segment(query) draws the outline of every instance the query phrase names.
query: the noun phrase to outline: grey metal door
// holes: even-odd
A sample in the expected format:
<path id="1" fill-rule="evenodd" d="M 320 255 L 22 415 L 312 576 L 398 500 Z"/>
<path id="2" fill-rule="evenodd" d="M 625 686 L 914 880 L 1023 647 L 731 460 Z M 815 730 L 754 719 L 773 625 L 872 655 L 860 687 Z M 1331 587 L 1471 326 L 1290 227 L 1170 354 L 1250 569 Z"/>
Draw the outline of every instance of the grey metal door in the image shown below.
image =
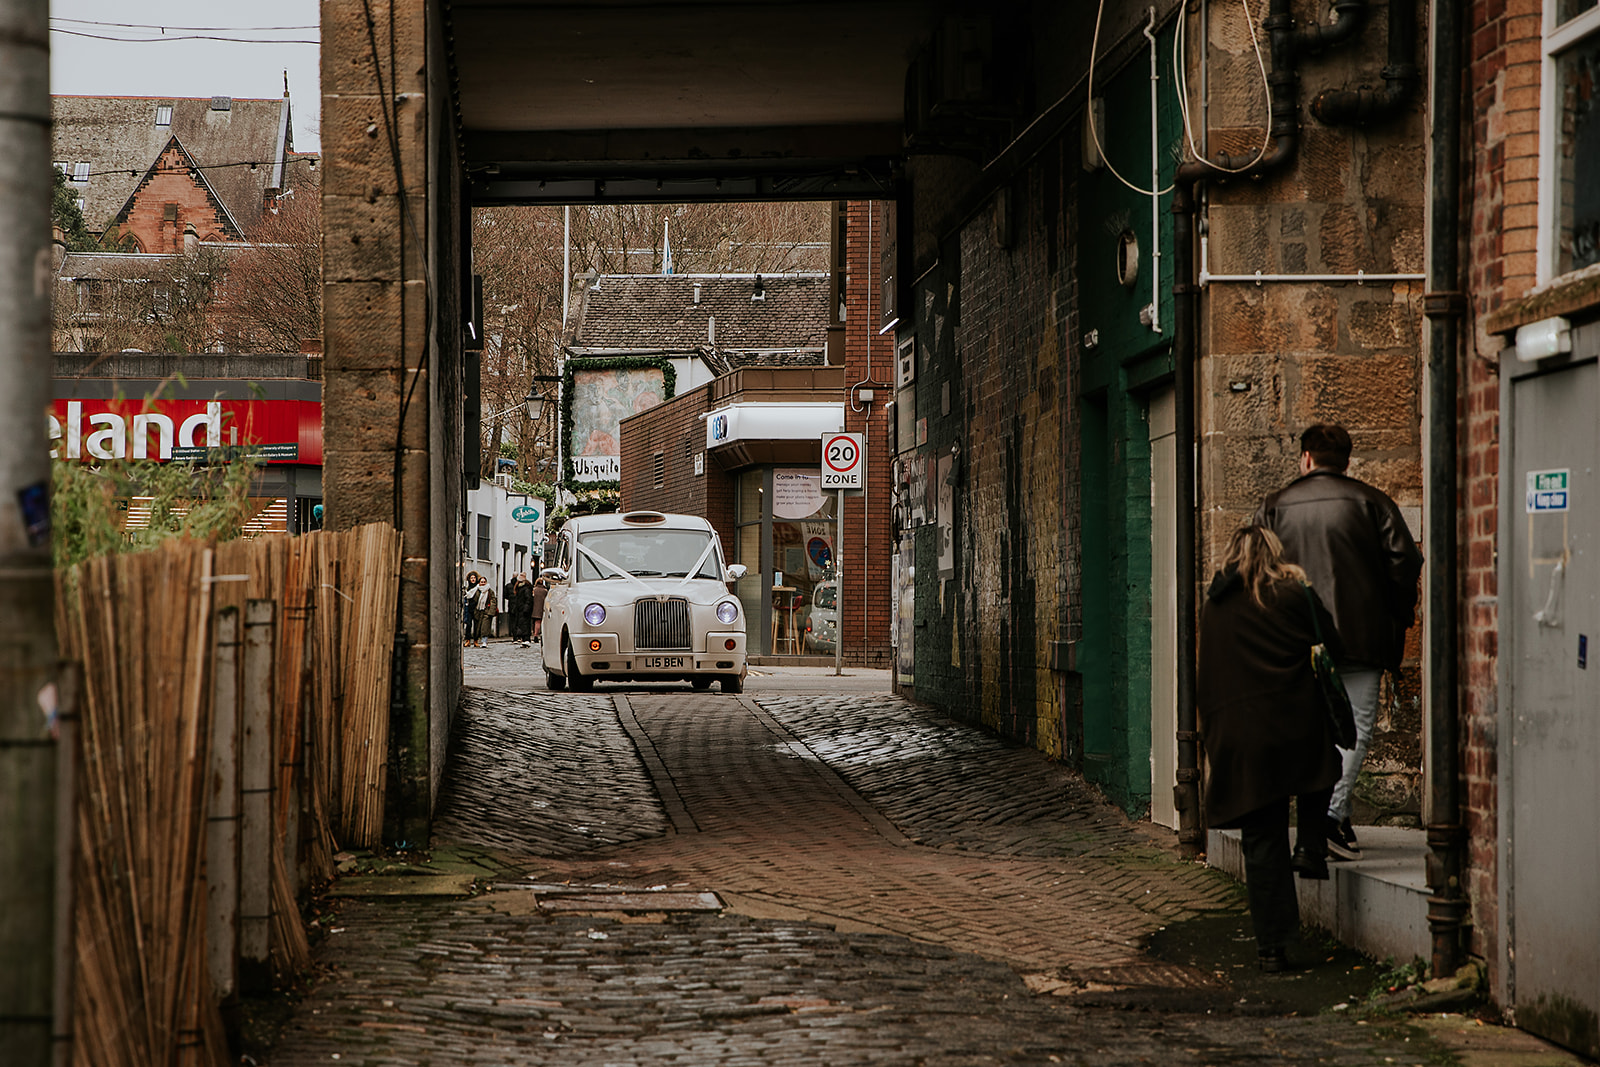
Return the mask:
<path id="1" fill-rule="evenodd" d="M 1518 1024 L 1592 1056 L 1600 1055 L 1600 766 L 1600 660 L 1590 662 L 1600 630 L 1600 375 L 1593 361 L 1515 379 L 1515 372 L 1535 370 L 1507 359 L 1508 393 L 1503 437 L 1500 621 L 1503 684 L 1500 733 L 1502 902 L 1507 953 L 1507 996 Z"/>

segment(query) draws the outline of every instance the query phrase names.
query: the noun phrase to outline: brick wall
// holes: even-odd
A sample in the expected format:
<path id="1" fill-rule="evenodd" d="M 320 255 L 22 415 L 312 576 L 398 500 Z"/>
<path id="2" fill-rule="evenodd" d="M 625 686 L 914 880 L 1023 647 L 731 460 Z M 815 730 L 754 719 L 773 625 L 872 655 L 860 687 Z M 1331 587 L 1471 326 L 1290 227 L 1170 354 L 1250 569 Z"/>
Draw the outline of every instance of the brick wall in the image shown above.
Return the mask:
<path id="1" fill-rule="evenodd" d="M 1536 281 L 1538 141 L 1541 69 L 1540 0 L 1478 0 L 1469 6 L 1468 142 L 1473 152 L 1465 175 L 1469 196 L 1462 216 L 1469 221 L 1467 280 L 1472 327 L 1462 374 L 1463 473 L 1461 574 L 1463 583 L 1461 673 L 1465 819 L 1469 845 L 1466 885 L 1472 909 L 1471 950 L 1496 966 L 1502 953 L 1497 943 L 1498 906 L 1497 673 L 1498 594 L 1496 570 L 1498 503 L 1500 399 L 1499 356 L 1506 339 L 1483 330 L 1486 315 L 1527 293 Z"/>
<path id="2" fill-rule="evenodd" d="M 139 241 L 139 250 L 148 253 L 182 253 L 185 227 L 192 225 L 201 241 L 242 240 L 243 236 L 226 224 L 220 206 L 190 169 L 192 162 L 182 150 L 170 145 L 159 158 L 155 167 L 135 191 L 131 208 L 121 227 L 122 232 L 133 236 Z"/>
<path id="3" fill-rule="evenodd" d="M 856 201 L 848 204 L 845 238 L 845 361 L 847 386 L 871 382 L 875 399 L 869 404 L 854 402 L 855 393 L 845 396 L 845 432 L 865 434 L 866 447 L 865 496 L 846 499 L 843 548 L 846 614 L 842 623 L 846 654 L 862 648 L 866 665 L 885 669 L 891 665 L 890 629 L 890 574 L 893 538 L 890 526 L 891 471 L 893 458 L 890 448 L 886 410 L 893 393 L 895 337 L 879 334 L 882 220 L 893 208 L 892 203 Z"/>
<path id="4" fill-rule="evenodd" d="M 710 384 L 684 392 L 667 402 L 624 420 L 621 427 L 621 505 L 623 510 L 649 510 L 703 516 L 715 527 L 727 550 L 734 545 L 733 480 L 706 453 L 703 414 L 713 409 Z M 703 474 L 695 474 L 696 457 L 702 457 Z M 662 484 L 655 484 L 658 468 Z"/>
<path id="5" fill-rule="evenodd" d="M 927 443 L 912 454 L 939 457 L 959 443 L 961 468 L 955 496 L 955 577 L 941 580 L 936 566 L 937 532 L 932 523 L 916 531 L 916 697 L 1060 757 L 1067 749 L 1063 725 L 1077 716 L 1063 707 L 1062 675 L 1051 668 L 1053 644 L 1067 639 L 1076 593 L 1071 576 L 1078 513 L 1075 374 L 1076 296 L 1072 265 L 1070 168 L 1062 164 L 1067 148 L 1053 143 L 1012 185 L 1011 240 L 1004 247 L 995 237 L 996 202 L 979 210 L 943 240 L 936 264 L 911 294 L 918 345 L 918 417 L 928 419 Z M 931 174 L 934 193 L 925 202 L 918 186 L 918 213 L 949 199 L 938 188 L 947 174 Z"/>

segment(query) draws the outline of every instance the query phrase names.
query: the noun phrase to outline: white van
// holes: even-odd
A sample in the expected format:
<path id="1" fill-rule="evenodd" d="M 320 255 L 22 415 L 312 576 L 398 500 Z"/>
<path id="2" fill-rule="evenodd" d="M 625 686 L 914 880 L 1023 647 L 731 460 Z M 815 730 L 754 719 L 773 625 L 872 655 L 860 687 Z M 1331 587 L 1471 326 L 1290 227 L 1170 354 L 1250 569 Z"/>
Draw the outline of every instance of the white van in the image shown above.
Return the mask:
<path id="1" fill-rule="evenodd" d="M 572 518 L 562 527 L 542 575 L 550 582 L 542 625 L 542 659 L 549 689 L 588 690 L 596 680 L 686 680 L 699 690 L 718 680 L 724 693 L 741 693 L 747 670 L 745 617 L 738 598 L 729 592 L 729 584 L 745 574 L 743 565 L 726 566 L 719 538 L 710 523 L 700 517 L 637 511 Z"/>

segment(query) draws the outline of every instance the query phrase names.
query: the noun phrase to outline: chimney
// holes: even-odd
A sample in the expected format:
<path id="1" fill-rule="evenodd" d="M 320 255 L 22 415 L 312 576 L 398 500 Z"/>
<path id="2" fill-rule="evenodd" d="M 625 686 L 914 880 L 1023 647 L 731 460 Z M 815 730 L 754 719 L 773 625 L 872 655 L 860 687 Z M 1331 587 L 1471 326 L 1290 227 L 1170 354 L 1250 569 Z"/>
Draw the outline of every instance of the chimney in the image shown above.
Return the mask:
<path id="1" fill-rule="evenodd" d="M 698 281 L 693 283 L 693 303 L 698 306 L 701 302 L 702 296 L 702 283 Z"/>
<path id="2" fill-rule="evenodd" d="M 716 342 L 715 331 L 715 315 L 708 316 L 708 344 L 714 348 Z"/>

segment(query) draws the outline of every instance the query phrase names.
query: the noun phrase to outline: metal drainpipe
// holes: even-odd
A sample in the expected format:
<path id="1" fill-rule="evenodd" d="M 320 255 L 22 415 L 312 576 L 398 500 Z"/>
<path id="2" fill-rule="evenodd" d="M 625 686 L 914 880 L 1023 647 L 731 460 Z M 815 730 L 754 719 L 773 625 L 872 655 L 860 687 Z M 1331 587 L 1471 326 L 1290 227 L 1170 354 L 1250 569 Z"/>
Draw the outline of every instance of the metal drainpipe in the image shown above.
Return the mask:
<path id="1" fill-rule="evenodd" d="M 1429 255 L 1424 311 L 1431 324 L 1427 399 L 1429 481 L 1426 500 L 1428 666 L 1427 693 L 1430 722 L 1428 741 L 1428 919 L 1433 945 L 1433 975 L 1453 975 L 1463 959 L 1461 932 L 1468 911 L 1462 885 L 1465 839 L 1461 818 L 1457 606 L 1458 354 L 1465 297 L 1459 287 L 1461 101 L 1463 37 L 1459 5 L 1452 0 L 1432 3 L 1430 160 Z"/>
<path id="2" fill-rule="evenodd" d="M 1328 125 L 1380 121 L 1396 113 L 1409 101 L 1420 81 L 1420 73 L 1416 61 L 1416 16 L 1415 0 L 1390 0 L 1387 28 L 1387 64 L 1380 73 L 1386 85 L 1382 91 L 1368 88 L 1325 90 L 1311 102 L 1310 111 L 1321 122 Z"/>

